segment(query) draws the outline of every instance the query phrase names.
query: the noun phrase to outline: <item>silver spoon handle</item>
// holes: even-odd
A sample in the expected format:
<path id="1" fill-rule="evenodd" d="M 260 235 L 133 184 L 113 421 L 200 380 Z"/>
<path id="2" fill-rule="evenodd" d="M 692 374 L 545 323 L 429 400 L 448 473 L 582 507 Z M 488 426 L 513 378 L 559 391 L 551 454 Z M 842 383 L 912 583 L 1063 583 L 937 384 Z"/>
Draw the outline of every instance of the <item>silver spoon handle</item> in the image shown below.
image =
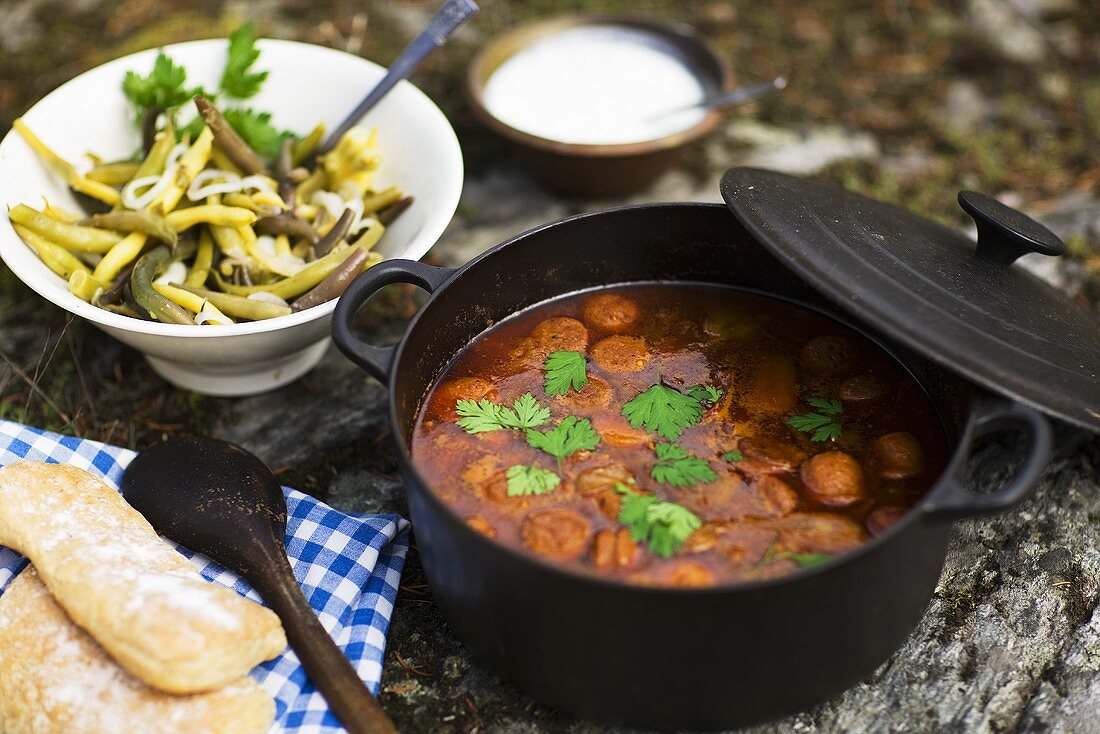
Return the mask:
<path id="1" fill-rule="evenodd" d="M 757 99 L 786 87 L 787 81 L 785 77 L 778 77 L 771 81 L 751 86 L 742 87 L 727 94 L 705 100 L 697 106 L 704 106 L 708 108 L 719 108 Z"/>
<path id="2" fill-rule="evenodd" d="M 450 35 L 480 9 L 473 0 L 447 0 L 432 18 L 427 26 L 398 57 L 392 64 L 384 77 L 329 136 L 318 152 L 323 153 L 329 151 L 349 129 L 357 124 L 361 118 L 399 82 L 409 77 L 425 58 L 446 42 Z"/>

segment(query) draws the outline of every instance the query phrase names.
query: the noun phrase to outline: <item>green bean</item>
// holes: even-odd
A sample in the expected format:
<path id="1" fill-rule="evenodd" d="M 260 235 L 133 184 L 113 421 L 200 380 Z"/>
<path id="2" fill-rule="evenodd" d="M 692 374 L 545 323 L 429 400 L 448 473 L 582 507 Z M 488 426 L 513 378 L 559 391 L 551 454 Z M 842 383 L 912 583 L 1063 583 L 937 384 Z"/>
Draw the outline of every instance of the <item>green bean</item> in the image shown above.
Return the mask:
<path id="1" fill-rule="evenodd" d="M 132 264 L 123 269 L 121 273 L 116 277 L 112 285 L 103 292 L 97 300 L 96 305 L 103 306 L 107 304 L 121 303 L 123 299 L 125 289 L 129 281 L 133 268 Z"/>
<path id="2" fill-rule="evenodd" d="M 374 264 L 381 259 L 378 255 L 356 247 L 351 254 L 318 285 L 293 302 L 291 309 L 296 312 L 322 304 L 341 295 L 351 281 L 370 264 Z"/>
<path id="3" fill-rule="evenodd" d="M 90 272 L 89 268 L 73 254 L 64 248 L 49 241 L 32 231 L 20 225 L 14 225 L 14 229 L 23 240 L 51 270 L 67 281 L 73 273 L 79 271 Z"/>
<path id="4" fill-rule="evenodd" d="M 98 214 L 83 220 L 82 224 L 90 225 L 97 228 L 130 232 L 141 232 L 169 245 L 174 247 L 178 239 L 178 234 L 164 217 L 157 213 L 150 211 L 133 211 L 119 210 L 102 214 Z"/>
<path id="5" fill-rule="evenodd" d="M 326 234 L 317 241 L 314 247 L 315 255 L 321 257 L 328 254 L 338 242 L 346 236 L 351 224 L 354 214 L 350 209 L 345 208 L 339 219 L 333 225 Z"/>
<path id="6" fill-rule="evenodd" d="M 291 308 L 275 303 L 210 290 L 185 284 L 176 287 L 204 298 L 229 316 L 239 319 L 252 320 L 262 320 L 291 314 Z"/>
<path id="7" fill-rule="evenodd" d="M 283 140 L 275 165 L 275 174 L 278 184 L 277 190 L 279 195 L 285 203 L 288 209 L 293 209 L 295 202 L 295 187 L 290 180 L 290 172 L 293 166 L 292 161 L 292 150 L 294 143 L 293 138 L 288 137 Z"/>
<path id="8" fill-rule="evenodd" d="M 195 103 L 200 115 L 214 136 L 215 144 L 228 158 L 245 172 L 251 174 L 268 174 L 267 166 L 256 152 L 252 150 L 228 123 L 211 101 L 202 96 L 196 96 Z"/>
<path id="9" fill-rule="evenodd" d="M 142 319 L 143 317 L 128 304 L 124 303 L 119 304 L 107 303 L 102 302 L 102 297 L 96 304 L 101 308 L 116 313 L 133 318 Z"/>
<path id="10" fill-rule="evenodd" d="M 400 200 L 403 194 L 398 188 L 392 186 L 365 198 L 363 204 L 363 209 L 364 213 L 368 213 L 377 211 L 393 204 Z"/>
<path id="11" fill-rule="evenodd" d="M 261 218 L 256 223 L 256 229 L 262 233 L 272 235 L 285 234 L 290 236 L 307 238 L 311 243 L 317 243 L 320 238 L 315 229 L 304 221 L 285 213 Z"/>
<path id="12" fill-rule="evenodd" d="M 115 186 L 121 186 L 133 178 L 140 167 L 139 163 L 132 161 L 117 161 L 108 163 L 100 163 L 87 173 L 87 178 L 97 182 Z"/>
<path id="13" fill-rule="evenodd" d="M 285 300 L 289 300 L 315 287 L 355 251 L 353 247 L 335 250 L 328 255 L 313 262 L 294 275 L 270 284 L 247 286 L 236 285 L 225 281 L 218 273 L 214 274 L 215 280 L 221 290 L 234 295 L 246 296 L 263 291 L 270 292 Z"/>
<path id="14" fill-rule="evenodd" d="M 137 261 L 130 279 L 130 286 L 134 298 L 141 307 L 153 317 L 163 322 L 182 324 L 194 324 L 194 320 L 187 311 L 155 290 L 152 284 L 158 269 L 168 261 L 170 254 L 167 247 L 159 246 L 144 255 Z"/>
<path id="15" fill-rule="evenodd" d="M 119 233 L 57 221 L 23 204 L 19 204 L 9 211 L 9 217 L 13 223 L 21 225 L 50 241 L 67 249 L 87 253 L 102 254 L 107 252 L 123 238 Z"/>

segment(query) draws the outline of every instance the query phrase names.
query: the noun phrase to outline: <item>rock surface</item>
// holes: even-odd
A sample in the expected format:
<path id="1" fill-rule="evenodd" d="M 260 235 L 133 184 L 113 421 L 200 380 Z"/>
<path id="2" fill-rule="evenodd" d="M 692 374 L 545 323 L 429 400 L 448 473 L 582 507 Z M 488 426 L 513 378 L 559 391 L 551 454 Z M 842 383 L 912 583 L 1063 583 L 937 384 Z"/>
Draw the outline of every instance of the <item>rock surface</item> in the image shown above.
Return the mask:
<path id="1" fill-rule="evenodd" d="M 823 176 L 961 225 L 953 194 L 961 187 L 987 189 L 1036 214 L 1073 244 L 1079 259 L 1068 268 L 1033 262 L 1041 275 L 1073 295 L 1096 301 L 1088 264 L 1100 240 L 1096 120 L 1100 120 L 1100 49 L 1094 48 L 1100 22 L 1087 0 L 932 2 L 919 11 L 904 4 L 790 0 L 767 3 L 649 1 L 642 9 L 694 23 L 733 59 L 742 79 L 790 72 L 793 85 L 778 98 L 743 109 L 650 190 L 621 201 L 585 201 L 554 196 L 531 179 L 500 144 L 475 127 L 458 91 L 468 55 L 484 38 L 524 18 L 554 12 L 556 3 L 484 0 L 482 14 L 416 78 L 456 121 L 470 172 L 459 213 L 430 260 L 455 266 L 525 229 L 573 213 L 619 204 L 661 200 L 718 200 L 717 179 L 727 166 L 744 161 Z M 1057 456 L 1036 493 L 1013 512 L 958 522 L 942 576 L 923 620 L 901 649 L 866 681 L 812 710 L 750 730 L 754 732 L 1100 732 L 1100 439 L 1060 427 Z M 349 511 L 407 513 L 382 387 L 334 351 L 306 379 L 271 394 L 236 400 L 210 400 L 175 390 L 152 375 L 137 355 L 40 301 L 0 267 L 0 415 L 139 448 L 174 430 L 204 430 L 243 443 L 279 472 L 283 480 Z M 108 57 L 160 43 L 225 33 L 243 15 L 253 17 L 265 32 L 348 48 L 383 61 L 393 56 L 433 9 L 427 3 L 272 0 L 250 4 L 227 0 L 0 1 L 0 130 L 50 87 Z M 546 709 L 481 667 L 452 635 L 426 584 L 413 546 L 392 624 L 383 679 L 382 702 L 405 732 L 602 732 L 607 728 Z M 1012 449 L 993 443 L 981 449 L 970 470 L 976 488 L 1002 481 L 1016 460 Z M 570 7 L 637 10 L 628 0 L 581 0 Z M 402 290 L 377 315 L 408 313 L 411 304 Z M 400 315 L 374 330 L 394 335 Z"/>

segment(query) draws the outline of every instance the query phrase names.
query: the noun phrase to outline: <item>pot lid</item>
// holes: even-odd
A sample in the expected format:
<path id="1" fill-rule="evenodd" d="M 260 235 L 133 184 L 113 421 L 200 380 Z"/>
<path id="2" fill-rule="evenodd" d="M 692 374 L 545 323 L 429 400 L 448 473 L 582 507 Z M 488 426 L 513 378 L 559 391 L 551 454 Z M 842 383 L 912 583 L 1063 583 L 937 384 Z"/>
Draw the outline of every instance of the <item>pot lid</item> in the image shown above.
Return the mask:
<path id="1" fill-rule="evenodd" d="M 978 242 L 914 213 L 825 183 L 760 169 L 734 168 L 725 173 L 720 186 L 725 202 L 751 233 L 807 282 L 856 317 L 981 386 L 1092 431 L 1100 431 L 1100 317 L 1012 263 L 1021 255 L 1032 251 L 1057 257 L 1065 250 L 1061 241 L 1042 225 L 986 195 L 969 191 L 959 193 L 959 203 L 977 224 Z"/>

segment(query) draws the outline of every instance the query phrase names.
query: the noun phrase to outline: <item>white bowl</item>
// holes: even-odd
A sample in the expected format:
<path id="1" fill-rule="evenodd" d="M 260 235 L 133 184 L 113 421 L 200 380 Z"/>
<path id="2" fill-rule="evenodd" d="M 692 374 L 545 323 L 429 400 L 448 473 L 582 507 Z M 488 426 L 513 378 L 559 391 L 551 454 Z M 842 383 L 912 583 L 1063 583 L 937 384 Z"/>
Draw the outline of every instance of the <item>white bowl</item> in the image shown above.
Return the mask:
<path id="1" fill-rule="evenodd" d="M 143 353 L 156 373 L 180 387 L 212 395 L 244 395 L 267 391 L 292 381 L 316 365 L 326 351 L 334 301 L 288 316 L 243 324 L 190 326 L 144 321 L 106 311 L 72 296 L 65 281 L 49 270 L 15 233 L 6 216 L 0 224 L 0 257 L 21 280 L 47 300 L 89 321 L 112 336 Z M 407 81 L 399 84 L 360 122 L 378 129 L 378 148 L 383 160 L 375 180 L 381 185 L 395 184 L 414 197 L 414 203 L 387 231 L 376 249 L 385 258 L 420 259 L 439 238 L 457 209 L 463 180 L 463 158 L 450 122 L 427 96 Z M 303 135 L 323 121 L 331 131 L 386 72 L 385 68 L 356 56 L 320 46 L 281 40 L 261 40 L 257 68 L 271 71 L 261 93 L 246 104 L 273 114 L 273 124 Z M 158 50 L 152 49 L 114 60 L 72 79 L 42 99 L 23 118 L 31 130 L 62 156 L 82 169 L 89 151 L 109 159 L 129 157 L 141 142 L 120 87 L 126 70 L 149 73 Z M 13 129 L 0 143 L 0 203 L 8 208 L 23 202 L 39 209 L 43 199 L 79 210 L 65 183 L 50 173 Z M 188 83 L 215 89 L 225 62 L 226 40 L 214 39 L 168 45 L 164 50 L 188 70 Z"/>

